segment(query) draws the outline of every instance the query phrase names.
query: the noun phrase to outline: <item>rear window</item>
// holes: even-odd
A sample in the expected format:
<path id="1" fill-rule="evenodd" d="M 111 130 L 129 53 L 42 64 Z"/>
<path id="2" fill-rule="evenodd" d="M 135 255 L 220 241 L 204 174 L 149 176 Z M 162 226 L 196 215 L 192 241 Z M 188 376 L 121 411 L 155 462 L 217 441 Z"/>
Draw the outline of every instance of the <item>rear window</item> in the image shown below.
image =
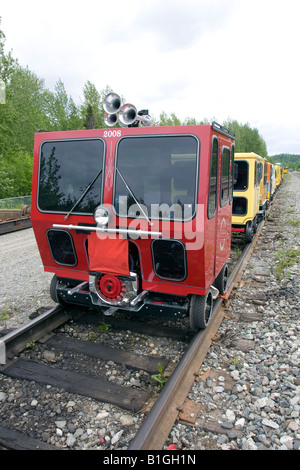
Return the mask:
<path id="1" fill-rule="evenodd" d="M 39 177 L 38 200 L 38 206 L 42 211 L 61 212 L 67 212 L 71 210 L 74 205 L 82 195 L 98 173 L 103 169 L 104 161 L 104 144 L 102 140 L 98 139 L 88 139 L 84 140 L 45 141 L 41 147 Z M 73 213 L 93 213 L 95 207 L 101 203 L 102 195 L 102 191 L 103 171 L 102 172 L 81 202 L 76 207 Z"/>

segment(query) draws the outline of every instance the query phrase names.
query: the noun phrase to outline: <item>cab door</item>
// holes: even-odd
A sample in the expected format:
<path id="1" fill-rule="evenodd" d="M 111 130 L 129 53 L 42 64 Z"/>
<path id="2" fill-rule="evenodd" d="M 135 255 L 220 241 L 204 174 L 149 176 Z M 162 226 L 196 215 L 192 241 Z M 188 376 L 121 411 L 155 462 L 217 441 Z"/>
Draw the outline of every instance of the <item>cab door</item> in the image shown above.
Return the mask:
<path id="1" fill-rule="evenodd" d="M 232 206 L 232 172 L 231 149 L 231 144 L 220 138 L 219 161 L 219 168 L 220 166 L 219 175 L 219 196 L 217 199 L 218 203 L 216 217 L 217 215 L 216 228 L 217 226 L 216 241 L 215 273 L 216 277 L 217 276 L 226 262 L 230 254 L 231 230 Z"/>
<path id="2" fill-rule="evenodd" d="M 209 229 L 208 238 L 206 244 L 209 248 L 210 257 L 209 266 L 209 275 L 215 278 L 216 262 L 216 243 L 218 226 L 219 194 L 219 177 L 220 179 L 219 170 L 220 165 L 219 142 L 219 138 L 213 134 L 211 144 L 210 167 L 208 198 L 208 208 L 207 213 L 208 221 L 207 225 Z"/>

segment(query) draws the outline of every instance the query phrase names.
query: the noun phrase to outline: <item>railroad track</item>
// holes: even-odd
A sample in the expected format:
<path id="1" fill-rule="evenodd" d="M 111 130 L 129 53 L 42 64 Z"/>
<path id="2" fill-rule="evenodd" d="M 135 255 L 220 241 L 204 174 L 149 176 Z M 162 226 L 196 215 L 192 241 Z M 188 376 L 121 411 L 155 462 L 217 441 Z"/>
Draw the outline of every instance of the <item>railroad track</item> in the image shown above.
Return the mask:
<path id="1" fill-rule="evenodd" d="M 32 227 L 30 216 L 31 207 L 25 204 L 21 209 L 0 209 L 0 235 L 11 232 L 28 228 Z"/>
<path id="2" fill-rule="evenodd" d="M 28 228 L 32 226 L 30 217 L 26 217 L 22 218 L 19 218 L 11 220 L 5 221 L 1 221 L 0 224 L 0 235 L 7 233 L 13 232 L 18 230 L 22 230 Z"/>
<path id="3" fill-rule="evenodd" d="M 76 308 L 65 308 L 60 306 L 39 315 L 23 327 L 9 332 L 0 338 L 0 362 L 6 362 L 0 366 L 0 372 L 12 378 L 31 381 L 60 388 L 69 392 L 89 397 L 100 402 L 107 402 L 133 413 L 138 413 L 146 409 L 155 396 L 154 404 L 150 409 L 131 444 L 128 450 L 155 450 L 162 449 L 171 429 L 183 407 L 186 398 L 221 323 L 224 315 L 222 308 L 226 299 L 218 298 L 214 306 L 213 315 L 207 328 L 193 335 L 183 328 L 163 328 L 146 322 L 109 318 L 109 323 L 116 328 L 131 330 L 135 327 L 140 333 L 152 336 L 159 335 L 182 341 L 185 345 L 186 349 L 176 367 L 171 371 L 168 357 L 140 356 L 131 351 L 127 351 L 102 344 L 71 338 L 61 332 L 61 326 L 70 322 L 91 324 L 99 322 L 99 315 L 80 311 Z M 96 376 L 87 372 L 89 360 L 104 363 L 109 360 L 126 370 L 144 370 L 149 383 L 148 387 L 125 387 L 108 381 L 100 370 Z M 83 370 L 64 367 L 63 359 L 57 364 L 49 366 L 35 358 L 34 351 L 30 355 L 34 359 L 28 359 L 22 352 L 29 344 L 40 343 L 39 350 L 47 349 L 63 352 L 62 357 L 66 354 L 74 357 L 83 354 L 89 359 L 84 361 Z M 19 432 L 0 427 L 0 444 L 5 447 L 17 449 L 39 449 L 52 448 L 46 443 L 37 441 Z M 232 270 L 229 280 L 228 297 L 239 280 L 255 246 L 257 238 L 256 236 L 252 243 L 247 245 Z M 158 395 L 150 376 L 156 373 L 159 362 L 165 371 L 170 369 L 170 377 Z"/>
<path id="4" fill-rule="evenodd" d="M 211 320 L 205 330 L 200 330 L 192 339 L 187 350 L 166 384 L 130 446 L 129 450 L 149 450 L 162 449 L 171 429 L 183 407 L 184 402 L 195 379 L 198 376 L 200 368 L 209 349 L 211 342 L 218 330 L 223 318 L 224 314 L 222 309 L 223 301 L 228 299 L 233 289 L 239 280 L 255 246 L 257 238 L 255 237 L 252 243 L 247 245 L 231 273 L 228 283 L 227 299 L 218 298 L 215 303 Z M 261 230 L 263 223 L 258 230 Z"/>

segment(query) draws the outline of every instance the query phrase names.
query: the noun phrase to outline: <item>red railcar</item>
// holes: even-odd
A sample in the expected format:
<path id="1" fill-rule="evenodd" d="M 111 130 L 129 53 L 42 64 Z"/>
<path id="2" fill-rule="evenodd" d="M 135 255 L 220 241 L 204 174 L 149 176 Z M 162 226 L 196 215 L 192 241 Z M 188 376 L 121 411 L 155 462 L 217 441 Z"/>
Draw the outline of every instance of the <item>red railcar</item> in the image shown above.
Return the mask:
<path id="1" fill-rule="evenodd" d="M 160 313 L 164 310 L 189 314 L 192 329 L 205 328 L 211 316 L 213 300 L 219 292 L 223 294 L 226 289 L 227 267 L 226 263 L 230 253 L 232 204 L 232 176 L 234 152 L 234 135 L 216 123 L 210 125 L 199 125 L 160 127 L 131 127 L 55 132 L 40 132 L 35 135 L 31 221 L 45 271 L 54 273 L 50 288 L 52 298 L 59 303 L 93 306 L 111 315 L 115 309 L 136 312 L 144 310 Z"/>

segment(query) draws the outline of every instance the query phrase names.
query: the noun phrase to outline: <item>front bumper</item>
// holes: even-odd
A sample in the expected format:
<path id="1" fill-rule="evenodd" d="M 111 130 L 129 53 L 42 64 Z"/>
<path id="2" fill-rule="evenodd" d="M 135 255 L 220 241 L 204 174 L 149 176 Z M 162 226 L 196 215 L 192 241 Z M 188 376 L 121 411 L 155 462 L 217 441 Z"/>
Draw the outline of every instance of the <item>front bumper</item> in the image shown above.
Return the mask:
<path id="1" fill-rule="evenodd" d="M 114 311 L 119 311 L 160 314 L 166 312 L 177 315 L 187 314 L 189 307 L 189 297 L 183 297 L 157 294 L 149 291 L 138 292 L 137 286 L 138 282 L 135 274 L 125 279 L 126 287 L 126 293 L 122 299 L 114 302 L 110 301 L 102 295 L 97 286 L 98 279 L 97 274 L 90 274 L 89 278 L 89 282 L 80 282 L 75 286 L 70 287 L 70 280 L 64 279 L 59 280 L 57 286 L 57 298 L 64 304 L 77 305 L 81 307 L 100 309 L 105 313 L 110 314 Z M 74 280 L 71 281 L 74 285 Z"/>

